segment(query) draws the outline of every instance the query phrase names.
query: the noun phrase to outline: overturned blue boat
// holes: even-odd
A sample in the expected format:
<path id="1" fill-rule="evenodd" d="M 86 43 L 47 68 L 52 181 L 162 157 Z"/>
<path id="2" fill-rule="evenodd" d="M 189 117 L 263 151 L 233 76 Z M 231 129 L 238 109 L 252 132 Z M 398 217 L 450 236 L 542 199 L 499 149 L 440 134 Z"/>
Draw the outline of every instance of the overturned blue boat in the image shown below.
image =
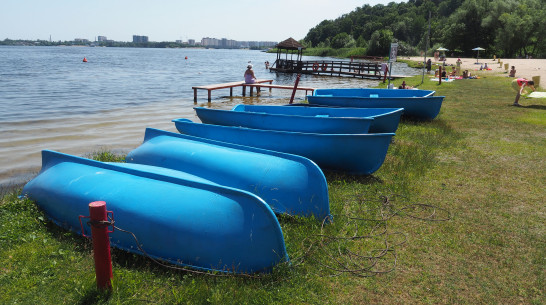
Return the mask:
<path id="1" fill-rule="evenodd" d="M 177 170 L 203 178 L 214 183 L 247 191 L 261 197 L 277 213 L 283 213 L 302 216 L 313 216 L 321 221 L 330 214 L 327 182 L 320 168 L 313 162 L 306 158 L 298 156 L 251 147 L 216 141 L 149 128 L 145 132 L 144 143 L 127 155 L 126 162 L 157 166 Z"/>
<path id="2" fill-rule="evenodd" d="M 346 134 L 355 133 L 368 133 L 370 126 L 374 120 L 373 118 L 341 117 L 317 116 L 288 115 L 284 114 L 261 112 L 239 111 L 234 108 L 232 111 L 228 110 L 213 109 L 201 107 L 195 107 L 196 114 L 203 123 L 209 124 L 229 126 L 237 126 L 258 129 L 314 133 Z"/>
<path id="3" fill-rule="evenodd" d="M 361 88 L 357 89 L 349 88 L 343 88 L 339 89 L 318 89 L 314 91 L 313 95 L 307 95 L 308 103 L 313 104 L 340 107 L 373 108 L 404 108 L 404 116 L 412 117 L 421 120 L 432 120 L 439 114 L 444 96 L 434 96 L 434 91 L 425 90 L 399 89 L 375 89 Z"/>
<path id="4" fill-rule="evenodd" d="M 314 107 L 309 104 L 296 104 L 299 106 L 307 106 L 305 107 L 292 107 L 294 104 L 284 106 L 262 105 L 245 105 L 242 104 L 234 106 L 233 112 L 244 112 L 263 113 L 281 115 L 318 117 L 337 118 L 374 118 L 368 130 L 369 133 L 389 133 L 397 130 L 403 110 L 403 108 L 349 108 L 327 107 Z"/>
<path id="5" fill-rule="evenodd" d="M 137 164 L 105 163 L 49 151 L 42 151 L 42 168 L 39 174 L 24 186 L 22 194 L 35 201 L 51 220 L 60 226 L 80 233 L 79 215 L 89 215 L 88 203 L 95 201 L 105 201 L 109 210 L 113 211 L 116 226 L 135 234 L 144 250 L 152 257 L 175 264 L 206 270 L 238 273 L 267 272 L 277 264 L 288 260 L 282 232 L 274 213 L 262 199 L 248 192 L 211 183 L 201 178 L 178 171 Z M 114 229 L 110 236 L 112 246 L 141 255 L 131 235 Z M 90 234 L 90 229 L 84 225 L 86 234 Z"/>
<path id="6" fill-rule="evenodd" d="M 226 142 L 255 147 L 298 155 L 311 159 L 323 169 L 342 171 L 353 174 L 371 174 L 380 168 L 384 161 L 393 133 L 361 134 L 329 134 L 307 133 L 254 129 L 240 127 L 213 125 L 193 122 L 187 119 L 175 119 L 173 121 L 178 131 L 184 134 Z"/>

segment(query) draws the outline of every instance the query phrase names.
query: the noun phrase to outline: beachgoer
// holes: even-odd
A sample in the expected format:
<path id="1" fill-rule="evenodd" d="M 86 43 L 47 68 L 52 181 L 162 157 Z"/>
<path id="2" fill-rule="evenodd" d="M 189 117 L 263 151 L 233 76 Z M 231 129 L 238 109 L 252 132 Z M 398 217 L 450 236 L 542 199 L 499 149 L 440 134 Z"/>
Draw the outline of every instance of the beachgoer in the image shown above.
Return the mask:
<path id="1" fill-rule="evenodd" d="M 428 73 L 430 73 L 432 65 L 432 63 L 431 59 L 428 59 L 426 63 L 427 74 Z"/>
<path id="2" fill-rule="evenodd" d="M 489 70 L 487 63 L 485 63 L 484 66 L 484 70 Z"/>
<path id="3" fill-rule="evenodd" d="M 512 87 L 517 93 L 515 100 L 513 104 L 515 106 L 520 106 L 519 101 L 521 95 L 525 89 L 525 87 L 529 87 L 532 91 L 535 91 L 534 85 L 534 81 L 525 79 L 526 78 L 517 78 L 519 79 L 514 79 L 511 84 Z"/>
<path id="4" fill-rule="evenodd" d="M 255 83 L 256 79 L 254 72 L 252 69 L 252 64 L 249 64 L 247 67 L 247 69 L 244 74 L 245 83 L 250 84 L 251 84 Z"/>
<path id="5" fill-rule="evenodd" d="M 515 77 L 516 72 L 515 67 L 516 66 L 512 66 L 510 71 L 509 73 L 509 77 Z"/>
<path id="6" fill-rule="evenodd" d="M 265 61 L 265 68 L 268 69 L 269 69 L 269 63 L 270 65 L 269 61 Z"/>

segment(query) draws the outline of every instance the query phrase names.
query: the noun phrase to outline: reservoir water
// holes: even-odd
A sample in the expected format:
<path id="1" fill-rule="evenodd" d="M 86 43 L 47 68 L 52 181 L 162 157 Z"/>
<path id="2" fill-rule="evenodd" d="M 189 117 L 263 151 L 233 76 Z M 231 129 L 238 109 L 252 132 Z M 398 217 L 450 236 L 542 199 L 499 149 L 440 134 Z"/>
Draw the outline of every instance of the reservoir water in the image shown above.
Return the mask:
<path id="1" fill-rule="evenodd" d="M 124 154 L 141 144 L 146 126 L 176 132 L 172 119 L 186 118 L 199 122 L 192 107 L 201 106 L 223 109 L 230 109 L 239 103 L 260 104 L 287 104 L 292 90 L 281 90 L 263 91 L 260 96 L 242 97 L 239 88 L 234 88 L 234 97 L 229 97 L 229 89 L 213 91 L 212 102 L 208 104 L 206 91 L 198 92 L 198 102 L 194 104 L 192 86 L 238 81 L 243 79 L 243 74 L 249 61 L 253 64 L 256 76 L 262 79 L 273 79 L 275 84 L 294 85 L 295 75 L 270 73 L 265 67 L 264 61 L 275 62 L 276 54 L 247 50 L 112 48 L 71 47 L 16 47 L 0 46 L 0 189 L 25 183 L 37 173 L 41 166 L 40 150 L 47 149 L 80 156 L 86 156 L 94 152 L 107 150 Z M 377 85 L 379 81 L 344 77 L 302 75 L 299 86 L 321 88 L 344 87 L 371 87 Z M 420 72 L 400 63 L 393 65 L 393 74 L 413 75 Z M 296 95 L 296 102 L 305 101 L 305 94 L 299 91 Z M 305 61 L 315 58 L 304 56 Z"/>

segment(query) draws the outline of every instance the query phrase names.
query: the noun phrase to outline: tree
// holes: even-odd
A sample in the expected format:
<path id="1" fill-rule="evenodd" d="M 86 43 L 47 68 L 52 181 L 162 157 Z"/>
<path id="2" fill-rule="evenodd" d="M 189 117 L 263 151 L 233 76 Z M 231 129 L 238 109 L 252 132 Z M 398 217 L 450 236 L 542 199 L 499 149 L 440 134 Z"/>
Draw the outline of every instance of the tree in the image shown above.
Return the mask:
<path id="1" fill-rule="evenodd" d="M 389 30 L 378 30 L 373 33 L 368 44 L 368 55 L 377 56 L 385 56 L 389 53 L 390 45 L 393 40 L 393 33 Z"/>
<path id="2" fill-rule="evenodd" d="M 338 34 L 331 40 L 330 45 L 332 48 L 336 48 L 337 49 L 347 47 L 352 43 L 354 44 L 354 39 L 348 34 L 344 32 Z"/>

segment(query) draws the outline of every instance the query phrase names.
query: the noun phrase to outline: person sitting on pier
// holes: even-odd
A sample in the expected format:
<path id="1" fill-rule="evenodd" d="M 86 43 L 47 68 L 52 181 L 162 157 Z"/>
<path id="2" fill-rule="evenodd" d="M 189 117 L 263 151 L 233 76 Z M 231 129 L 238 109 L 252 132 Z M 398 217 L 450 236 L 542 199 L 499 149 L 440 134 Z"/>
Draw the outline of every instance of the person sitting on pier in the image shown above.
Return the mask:
<path id="1" fill-rule="evenodd" d="M 244 74 L 245 83 L 250 84 L 252 84 L 256 82 L 256 78 L 253 70 L 252 69 L 252 64 L 249 64 L 247 67 L 247 69 Z"/>

